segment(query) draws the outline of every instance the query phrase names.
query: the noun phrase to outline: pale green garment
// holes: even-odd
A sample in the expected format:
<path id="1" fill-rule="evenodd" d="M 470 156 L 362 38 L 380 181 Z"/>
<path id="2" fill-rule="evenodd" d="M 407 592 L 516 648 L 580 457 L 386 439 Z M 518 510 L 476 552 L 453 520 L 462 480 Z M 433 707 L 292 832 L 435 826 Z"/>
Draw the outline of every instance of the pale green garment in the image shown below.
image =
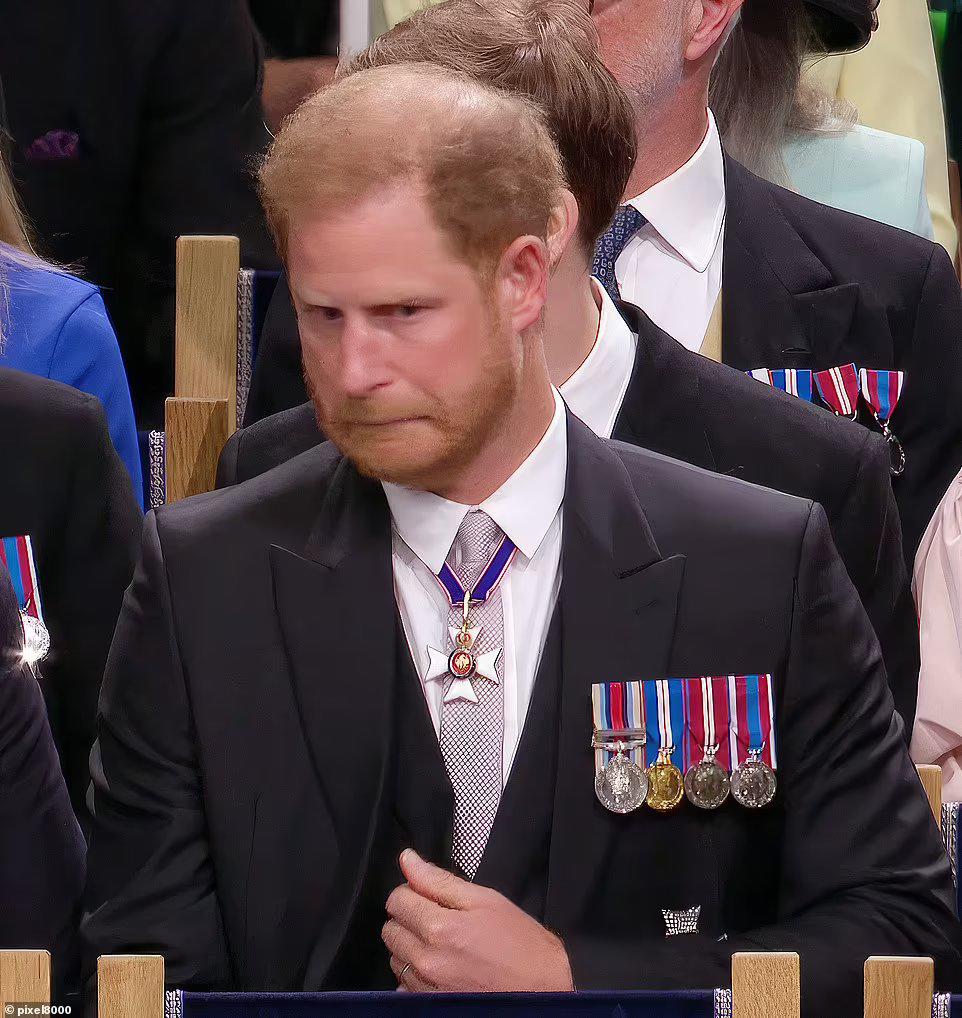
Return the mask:
<path id="1" fill-rule="evenodd" d="M 861 126 L 837 133 L 809 132 L 796 137 L 784 147 L 783 155 L 793 190 L 818 202 L 914 233 L 931 240 L 936 238 L 926 195 L 925 152 L 922 142 Z"/>
<path id="2" fill-rule="evenodd" d="M 421 7 L 430 5 L 435 0 L 378 0 L 372 5 L 373 33 L 375 37 L 386 31 Z"/>

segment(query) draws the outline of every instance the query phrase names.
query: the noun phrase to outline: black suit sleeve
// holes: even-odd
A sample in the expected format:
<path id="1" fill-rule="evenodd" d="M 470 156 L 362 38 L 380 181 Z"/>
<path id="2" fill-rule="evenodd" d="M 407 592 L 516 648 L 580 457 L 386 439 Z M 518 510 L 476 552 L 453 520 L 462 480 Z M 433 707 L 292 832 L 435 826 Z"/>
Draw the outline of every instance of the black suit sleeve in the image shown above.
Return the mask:
<path id="1" fill-rule="evenodd" d="M 922 955 L 935 957 L 937 983 L 950 983 L 959 976 L 958 927 L 952 913 L 950 871 L 938 831 L 906 749 L 901 722 L 894 713 L 878 647 L 859 600 L 833 547 L 824 513 L 815 506 L 801 544 L 787 670 L 776 699 L 779 777 L 778 805 L 783 823 L 781 878 L 777 921 L 773 926 L 736 933 L 719 943 L 698 934 L 642 943 L 566 940 L 576 984 L 582 988 L 723 986 L 730 981 L 730 956 L 737 951 L 797 951 L 801 956 L 803 1014 L 817 1018 L 829 1014 L 860 1015 L 862 966 L 869 955 Z"/>
<path id="2" fill-rule="evenodd" d="M 892 418 L 892 429 L 904 446 L 907 458 L 904 474 L 893 482 L 901 516 L 907 564 L 911 570 L 924 531 L 949 485 L 962 468 L 962 312 L 962 291 L 947 253 L 939 245 L 935 245 L 921 289 L 911 344 L 898 358 L 898 367 L 905 371 L 905 387 L 901 401 Z"/>
<path id="3" fill-rule="evenodd" d="M 69 800 L 48 722 L 44 701 L 34 675 L 27 667 L 4 664 L 0 669 L 0 903 L 0 948 L 13 950 L 28 947 L 46 948 L 51 952 L 55 995 L 74 988 L 77 972 L 77 929 L 85 865 L 85 843 Z"/>
<path id="4" fill-rule="evenodd" d="M 67 785 L 77 814 L 85 821 L 85 798 L 89 781 L 88 758 L 94 741 L 97 704 L 106 661 L 123 596 L 133 573 L 140 527 L 140 512 L 133 498 L 129 476 L 111 441 L 102 408 L 97 400 L 87 396 L 74 428 L 69 460 L 72 473 L 70 499 L 63 509 L 62 535 L 55 572 L 48 589 L 51 654 L 42 667 L 45 687 L 56 704 L 56 728 Z"/>
<path id="5" fill-rule="evenodd" d="M 232 486 L 238 482 L 238 464 L 243 433 L 243 429 L 235 432 L 228 440 L 219 457 L 215 484 L 217 489 Z"/>
<path id="6" fill-rule="evenodd" d="M 833 536 L 879 640 L 891 690 L 908 739 L 913 728 L 917 699 L 920 663 L 918 622 L 903 551 L 900 519 L 890 479 L 890 459 L 886 444 L 881 437 L 863 428 L 864 436 L 857 469 L 832 520 Z"/>
<path id="7" fill-rule="evenodd" d="M 149 950 L 165 956 L 167 983 L 217 991 L 233 984 L 207 840 L 203 796 L 192 735 L 191 715 L 156 520 L 152 513 L 146 520 L 142 558 L 125 599 L 107 669 L 98 718 L 98 740 L 90 760 L 93 783 L 93 819 L 83 928 L 85 975 L 93 975 L 99 954 Z"/>

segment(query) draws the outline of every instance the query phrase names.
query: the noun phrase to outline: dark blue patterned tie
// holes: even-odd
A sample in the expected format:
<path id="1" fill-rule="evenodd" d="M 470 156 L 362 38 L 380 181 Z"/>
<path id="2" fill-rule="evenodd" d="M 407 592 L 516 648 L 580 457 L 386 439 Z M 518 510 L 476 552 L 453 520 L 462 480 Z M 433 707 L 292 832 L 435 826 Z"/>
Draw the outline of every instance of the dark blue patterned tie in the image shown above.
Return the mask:
<path id="1" fill-rule="evenodd" d="M 598 243 L 593 261 L 592 274 L 597 277 L 614 301 L 620 299 L 620 292 L 615 273 L 615 263 L 629 241 L 647 223 L 647 219 L 631 205 L 626 205 L 619 208 L 610 226 Z"/>

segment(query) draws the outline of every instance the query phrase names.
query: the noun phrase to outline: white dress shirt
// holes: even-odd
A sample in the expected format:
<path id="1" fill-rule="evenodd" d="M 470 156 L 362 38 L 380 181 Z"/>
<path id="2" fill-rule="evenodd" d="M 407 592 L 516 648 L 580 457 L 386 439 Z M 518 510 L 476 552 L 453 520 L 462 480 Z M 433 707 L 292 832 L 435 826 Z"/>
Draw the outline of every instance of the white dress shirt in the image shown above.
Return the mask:
<path id="1" fill-rule="evenodd" d="M 649 222 L 630 240 L 616 262 L 615 273 L 623 298 L 641 307 L 656 324 L 690 350 L 699 351 L 721 290 L 726 206 L 724 163 L 720 138 L 714 118 L 709 111 L 707 133 L 699 149 L 684 166 L 630 202 Z"/>
<path id="2" fill-rule="evenodd" d="M 439 734 L 442 682 L 425 682 L 431 646 L 446 653 L 450 649 L 448 629 L 450 604 L 436 579 L 466 513 L 478 508 L 491 517 L 519 549 L 500 584 L 504 619 L 504 714 L 503 779 L 507 778 L 519 741 L 561 582 L 562 505 L 567 472 L 567 441 L 565 409 L 561 396 L 555 391 L 555 414 L 541 442 L 508 480 L 479 506 L 461 505 L 428 492 L 409 489 L 385 482 L 383 486 L 393 518 L 393 565 L 396 597 L 411 655 L 422 684 L 435 731 Z"/>
<path id="3" fill-rule="evenodd" d="M 560 386 L 560 392 L 571 411 L 596 434 L 604 438 L 611 437 L 634 368 L 637 340 L 608 294 L 600 284 L 592 280 L 596 300 L 600 300 L 600 321 L 595 343 L 586 359 L 570 378 Z"/>

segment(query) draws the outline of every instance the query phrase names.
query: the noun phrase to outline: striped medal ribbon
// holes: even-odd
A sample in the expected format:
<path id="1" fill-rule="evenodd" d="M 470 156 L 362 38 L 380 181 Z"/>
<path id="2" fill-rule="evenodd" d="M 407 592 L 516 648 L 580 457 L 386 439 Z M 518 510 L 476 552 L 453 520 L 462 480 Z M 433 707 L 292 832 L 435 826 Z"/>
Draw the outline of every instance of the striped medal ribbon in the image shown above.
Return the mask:
<path id="1" fill-rule="evenodd" d="M 805 369 L 775 369 L 759 368 L 746 372 L 752 377 L 774 388 L 779 389 L 789 394 L 810 402 L 813 400 L 813 376 L 811 370 Z"/>
<path id="2" fill-rule="evenodd" d="M 899 476 L 904 472 L 906 461 L 905 449 L 890 428 L 890 419 L 896 408 L 904 390 L 904 371 L 880 370 L 861 368 L 860 373 L 860 386 L 862 395 L 871 409 L 873 415 L 889 445 L 892 462 L 891 471 L 893 476 Z"/>
<path id="3" fill-rule="evenodd" d="M 593 747 L 595 756 L 595 790 L 597 798 L 609 811 L 624 814 L 637 809 L 645 802 L 648 790 L 648 781 L 644 767 L 644 750 L 646 737 L 644 696 L 641 681 L 596 684 L 592 685 Z"/>
<path id="4" fill-rule="evenodd" d="M 674 809 L 684 798 L 684 782 L 680 766 L 683 762 L 684 744 L 684 693 L 682 679 L 658 679 L 644 684 L 647 725 L 647 741 L 646 754 L 649 764 L 647 772 L 649 787 L 646 801 L 651 808 L 659 812 L 667 812 Z"/>
<path id="5" fill-rule="evenodd" d="M 6 567 L 11 578 L 20 613 L 24 631 L 24 642 L 23 657 L 28 664 L 34 665 L 43 660 L 50 648 L 50 637 L 44 621 L 33 546 L 29 535 L 0 538 L 0 560 Z"/>
<path id="6" fill-rule="evenodd" d="M 686 730 L 685 749 L 686 771 L 684 781 L 685 795 L 692 804 L 701 809 L 710 810 L 719 808 L 728 798 L 730 791 L 730 781 L 728 773 L 730 750 L 728 743 L 729 718 L 727 677 L 717 678 L 706 677 L 684 680 Z"/>
<path id="7" fill-rule="evenodd" d="M 769 805 L 774 798 L 777 786 L 775 771 L 776 766 L 775 729 L 771 674 L 760 675 L 728 676 L 728 686 L 730 721 L 730 755 L 734 768 L 731 779 L 731 792 L 734 799 L 742 806 L 755 809 Z"/>
<path id="8" fill-rule="evenodd" d="M 816 386 L 822 400 L 836 415 L 854 420 L 857 418 L 860 387 L 858 368 L 853 362 L 816 372 L 814 376 Z"/>

